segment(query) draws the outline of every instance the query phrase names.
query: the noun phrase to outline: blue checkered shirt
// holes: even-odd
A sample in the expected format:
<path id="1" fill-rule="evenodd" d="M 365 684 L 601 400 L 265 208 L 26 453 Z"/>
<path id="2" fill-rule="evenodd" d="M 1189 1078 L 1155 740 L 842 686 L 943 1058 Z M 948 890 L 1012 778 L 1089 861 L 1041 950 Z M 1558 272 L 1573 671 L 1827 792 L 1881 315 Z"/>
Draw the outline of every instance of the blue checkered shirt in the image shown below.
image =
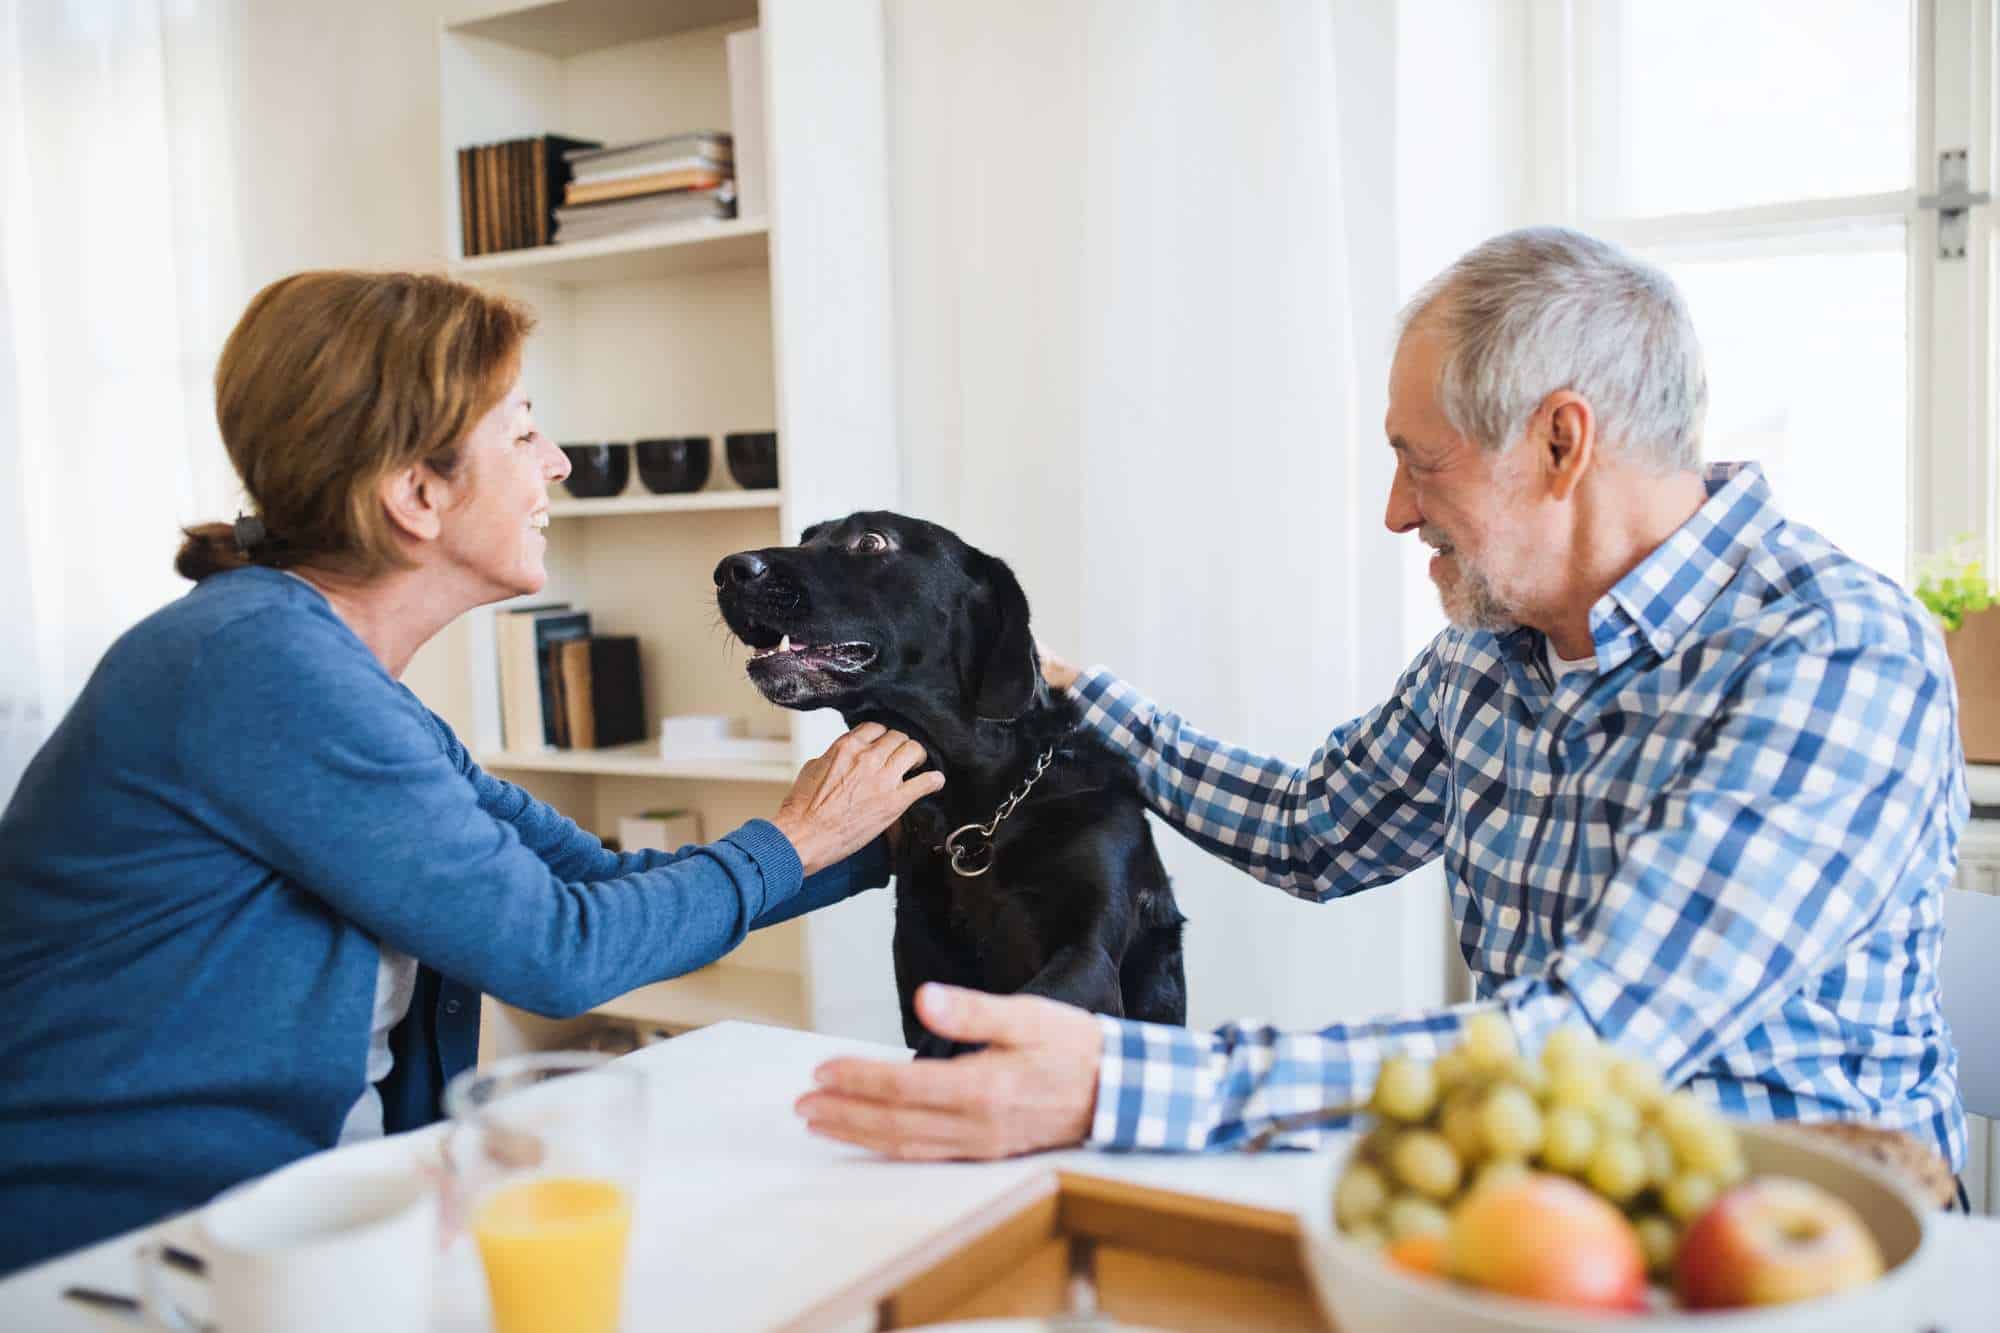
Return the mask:
<path id="1" fill-rule="evenodd" d="M 1558 1026 L 1580 1021 L 1726 1110 L 1752 1118 L 1856 1118 L 1913 1132 L 1962 1165 L 1966 1129 L 1937 981 L 1942 905 L 1968 808 L 1951 671 L 1933 619 L 1903 590 L 1780 514 L 1754 465 L 1712 466 L 1703 507 L 1590 608 L 1597 669 L 1548 676 L 1541 633 L 1446 630 L 1405 670 L 1388 702 L 1334 731 L 1303 768 L 1219 744 L 1100 669 L 1075 684 L 1087 725 L 1134 759 L 1150 805 L 1195 843 L 1296 897 L 1323 902 L 1394 880 L 1441 855 L 1462 951 L 1476 981 L 1473 1003 L 1291 1032 L 1247 1020 L 1207 1033 L 1105 1017 L 1093 1144 L 1193 1150 L 1234 1145 L 1280 1118 L 1365 1096 L 1385 1054 L 1435 1055 L 1475 1012 L 1501 1012 L 1530 1051 Z M 1281 1140 L 1312 1147 L 1325 1129 Z"/>

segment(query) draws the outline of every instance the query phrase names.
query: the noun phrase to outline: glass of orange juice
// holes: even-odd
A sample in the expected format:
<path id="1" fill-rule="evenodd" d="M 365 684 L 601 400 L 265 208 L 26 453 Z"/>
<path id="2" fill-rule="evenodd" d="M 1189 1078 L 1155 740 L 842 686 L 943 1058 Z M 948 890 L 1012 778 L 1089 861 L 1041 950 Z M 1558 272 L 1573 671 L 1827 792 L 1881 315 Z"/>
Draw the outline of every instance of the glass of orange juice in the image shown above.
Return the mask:
<path id="1" fill-rule="evenodd" d="M 647 1139 L 645 1080 L 636 1070 L 593 1052 L 554 1052 L 513 1057 L 462 1073 L 447 1087 L 444 1106 L 453 1123 L 451 1146 L 455 1202 L 482 1258 L 495 1333 L 614 1333 L 619 1324 L 628 1240 Z"/>

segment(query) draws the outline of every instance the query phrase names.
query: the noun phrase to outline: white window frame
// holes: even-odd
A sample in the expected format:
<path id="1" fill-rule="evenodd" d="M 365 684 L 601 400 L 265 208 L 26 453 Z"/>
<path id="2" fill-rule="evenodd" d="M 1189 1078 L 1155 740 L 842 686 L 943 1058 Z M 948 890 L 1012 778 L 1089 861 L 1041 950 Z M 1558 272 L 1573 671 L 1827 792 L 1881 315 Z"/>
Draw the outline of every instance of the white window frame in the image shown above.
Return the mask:
<path id="1" fill-rule="evenodd" d="M 1557 0 L 1528 7 L 1533 169 L 1531 212 L 1637 249 L 1671 245 L 1677 253 L 1697 258 L 1749 253 L 1824 253 L 1842 248 L 1841 235 L 1863 225 L 1901 224 L 1908 230 L 1908 507 L 1904 578 L 1913 579 L 1916 559 L 1969 536 L 1994 570 L 2000 530 L 1994 436 L 1992 308 L 2000 222 L 1992 205 L 1972 209 L 1964 259 L 1937 258 L 1938 214 L 1918 201 L 1938 188 L 1939 148 L 1965 148 L 1973 192 L 1993 188 L 1995 0 L 1915 0 L 1912 17 L 1912 85 L 1916 95 L 1910 190 L 1797 201 L 1717 211 L 1637 218 L 1593 216 L 1581 209 L 1577 187 L 1581 150 L 1576 118 L 1583 99 L 1578 80 L 1579 25 L 1591 0 Z"/>

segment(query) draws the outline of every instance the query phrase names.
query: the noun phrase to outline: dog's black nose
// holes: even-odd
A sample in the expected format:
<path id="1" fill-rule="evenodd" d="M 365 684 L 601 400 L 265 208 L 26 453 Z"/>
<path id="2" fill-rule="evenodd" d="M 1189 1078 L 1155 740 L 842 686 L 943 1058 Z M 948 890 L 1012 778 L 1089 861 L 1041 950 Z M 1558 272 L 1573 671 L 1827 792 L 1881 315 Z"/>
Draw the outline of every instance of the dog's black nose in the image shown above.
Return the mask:
<path id="1" fill-rule="evenodd" d="M 741 552 L 727 557 L 718 564 L 713 575 L 715 584 L 718 588 L 734 584 L 740 585 L 753 582 L 763 576 L 768 570 L 768 565 L 760 556 L 751 552 Z"/>

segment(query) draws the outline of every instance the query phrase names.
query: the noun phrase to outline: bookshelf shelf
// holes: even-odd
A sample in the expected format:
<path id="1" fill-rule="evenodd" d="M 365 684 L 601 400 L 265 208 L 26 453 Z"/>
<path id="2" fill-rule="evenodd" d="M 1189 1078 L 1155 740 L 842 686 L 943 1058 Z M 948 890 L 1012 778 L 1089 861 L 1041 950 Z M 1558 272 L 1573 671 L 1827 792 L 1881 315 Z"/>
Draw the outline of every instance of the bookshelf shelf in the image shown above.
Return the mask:
<path id="1" fill-rule="evenodd" d="M 596 499 L 555 499 L 549 506 L 550 518 L 579 518 L 603 516 L 685 512 L 773 509 L 781 507 L 781 495 L 777 490 L 722 490 L 688 494 L 630 495 Z"/>
<path id="2" fill-rule="evenodd" d="M 518 249 L 455 261 L 450 267 L 453 275 L 468 279 L 503 278 L 561 286 L 586 286 L 764 266 L 768 261 L 768 221 L 761 218 L 735 218 L 658 225 L 595 240 Z"/>
<path id="3" fill-rule="evenodd" d="M 668 760 L 661 757 L 655 742 L 638 742 L 627 745 L 588 750 L 490 751 L 475 755 L 476 761 L 487 769 L 711 781 L 790 784 L 797 775 L 796 767 L 788 763 L 720 759 Z"/>

